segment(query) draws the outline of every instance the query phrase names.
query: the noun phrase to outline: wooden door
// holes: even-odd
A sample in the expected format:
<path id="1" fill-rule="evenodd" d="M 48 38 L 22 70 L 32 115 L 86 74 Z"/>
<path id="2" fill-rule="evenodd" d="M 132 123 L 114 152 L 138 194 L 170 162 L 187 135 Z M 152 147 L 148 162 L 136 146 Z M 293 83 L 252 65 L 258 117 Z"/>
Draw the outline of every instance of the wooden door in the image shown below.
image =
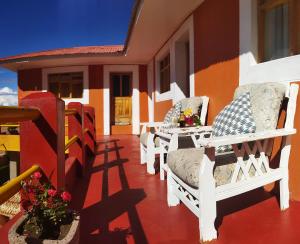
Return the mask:
<path id="1" fill-rule="evenodd" d="M 118 125 L 127 125 L 131 124 L 132 116 L 132 104 L 131 97 L 115 97 L 115 124 Z"/>
<path id="2" fill-rule="evenodd" d="M 127 74 L 113 73 L 115 74 L 111 74 L 111 85 L 112 91 L 111 93 L 112 109 L 111 113 L 112 117 L 112 124 L 117 125 L 130 125 L 132 120 L 132 99 L 131 95 L 132 91 L 131 78 L 131 74 L 125 73 Z"/>

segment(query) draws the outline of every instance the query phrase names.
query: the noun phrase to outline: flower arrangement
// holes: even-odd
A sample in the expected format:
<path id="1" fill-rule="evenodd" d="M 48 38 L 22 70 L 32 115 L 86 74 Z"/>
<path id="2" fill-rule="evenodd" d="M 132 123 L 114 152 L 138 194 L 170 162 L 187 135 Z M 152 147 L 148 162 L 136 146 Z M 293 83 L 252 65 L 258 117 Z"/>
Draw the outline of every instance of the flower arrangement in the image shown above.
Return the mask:
<path id="1" fill-rule="evenodd" d="M 185 109 L 183 113 L 185 122 L 185 124 L 190 126 L 195 124 L 197 126 L 201 125 L 199 115 L 195 114 L 193 114 L 193 110 L 190 108 L 186 108 L 188 109 Z"/>
<path id="2" fill-rule="evenodd" d="M 184 113 L 185 118 L 188 118 L 193 116 L 193 112 L 191 108 L 186 108 L 188 109 L 185 109 L 183 113 Z"/>
<path id="3" fill-rule="evenodd" d="M 22 187 L 21 190 L 21 205 L 28 216 L 22 227 L 22 234 L 35 239 L 53 239 L 58 238 L 61 226 L 69 224 L 73 221 L 74 213 L 68 209 L 69 204 L 71 200 L 71 195 L 66 191 L 57 191 L 48 183 L 42 182 L 42 174 L 39 172 L 35 172 L 30 178 L 21 182 Z"/>

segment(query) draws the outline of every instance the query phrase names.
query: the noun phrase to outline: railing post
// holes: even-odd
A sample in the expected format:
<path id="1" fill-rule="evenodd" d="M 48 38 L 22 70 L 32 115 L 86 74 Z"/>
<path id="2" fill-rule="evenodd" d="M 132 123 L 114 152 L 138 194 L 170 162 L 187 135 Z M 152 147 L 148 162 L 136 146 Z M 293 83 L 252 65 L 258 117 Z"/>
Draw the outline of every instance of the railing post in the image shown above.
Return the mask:
<path id="1" fill-rule="evenodd" d="M 84 142 L 84 127 L 83 110 L 83 106 L 81 103 L 77 102 L 72 102 L 68 104 L 68 109 L 76 109 L 77 113 L 74 114 L 68 117 L 68 134 L 69 138 L 71 138 L 76 135 L 78 136 L 78 140 L 69 147 L 69 157 L 73 157 L 77 160 L 81 167 L 79 174 L 80 172 L 80 174 L 84 173 L 85 167 L 85 163 Z"/>
<path id="2" fill-rule="evenodd" d="M 21 100 L 20 105 L 26 107 L 34 107 L 40 110 L 40 116 L 33 121 L 20 122 L 20 169 L 22 173 L 35 164 L 40 166 L 53 185 L 56 189 L 61 189 L 65 187 L 65 161 L 64 146 L 65 142 L 64 133 L 64 109 L 65 105 L 63 100 L 56 98 L 52 93 L 40 93 L 30 94 Z"/>
<path id="3" fill-rule="evenodd" d="M 94 156 L 95 152 L 96 137 L 95 124 L 95 117 L 94 108 L 90 106 L 84 106 L 84 123 L 85 129 L 84 133 L 86 153 L 89 155 L 90 155 Z"/>

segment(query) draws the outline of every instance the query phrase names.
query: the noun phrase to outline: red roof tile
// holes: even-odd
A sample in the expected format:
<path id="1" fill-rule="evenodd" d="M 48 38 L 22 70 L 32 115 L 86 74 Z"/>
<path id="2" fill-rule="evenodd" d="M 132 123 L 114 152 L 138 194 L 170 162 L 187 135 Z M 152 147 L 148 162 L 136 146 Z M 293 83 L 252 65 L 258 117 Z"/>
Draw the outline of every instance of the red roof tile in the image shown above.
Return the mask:
<path id="1" fill-rule="evenodd" d="M 14 61 L 20 59 L 43 57 L 58 56 L 71 55 L 98 54 L 115 54 L 123 51 L 124 47 L 123 45 L 111 45 L 109 46 L 91 46 L 79 47 L 65 48 L 52 50 L 37 52 L 29 53 L 1 58 L 0 59 L 0 63 L 3 62 Z"/>

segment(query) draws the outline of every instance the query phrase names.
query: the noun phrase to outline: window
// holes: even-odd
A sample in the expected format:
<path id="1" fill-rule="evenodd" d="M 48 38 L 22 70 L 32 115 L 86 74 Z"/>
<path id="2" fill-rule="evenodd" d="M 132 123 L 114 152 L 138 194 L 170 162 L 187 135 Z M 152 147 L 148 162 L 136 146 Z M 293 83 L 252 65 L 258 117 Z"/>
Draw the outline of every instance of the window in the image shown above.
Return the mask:
<path id="1" fill-rule="evenodd" d="M 170 91 L 170 54 L 168 54 L 159 62 L 160 84 L 160 93 L 164 93 L 165 92 Z"/>
<path id="2" fill-rule="evenodd" d="M 127 97 L 131 96 L 131 90 L 132 92 L 131 83 L 131 75 L 129 74 L 112 74 L 111 77 L 113 93 L 114 98 L 115 97 Z"/>
<path id="3" fill-rule="evenodd" d="M 83 96 L 83 72 L 74 72 L 70 73 L 66 73 L 50 74 L 48 76 L 48 85 L 49 91 L 56 95 L 57 97 L 62 98 L 82 98 Z"/>
<path id="4" fill-rule="evenodd" d="M 300 18 L 299 14 L 300 8 L 300 0 L 258 0 L 258 21 L 259 41 L 258 39 L 259 47 L 259 61 L 263 62 L 298 54 L 300 50 Z"/>

